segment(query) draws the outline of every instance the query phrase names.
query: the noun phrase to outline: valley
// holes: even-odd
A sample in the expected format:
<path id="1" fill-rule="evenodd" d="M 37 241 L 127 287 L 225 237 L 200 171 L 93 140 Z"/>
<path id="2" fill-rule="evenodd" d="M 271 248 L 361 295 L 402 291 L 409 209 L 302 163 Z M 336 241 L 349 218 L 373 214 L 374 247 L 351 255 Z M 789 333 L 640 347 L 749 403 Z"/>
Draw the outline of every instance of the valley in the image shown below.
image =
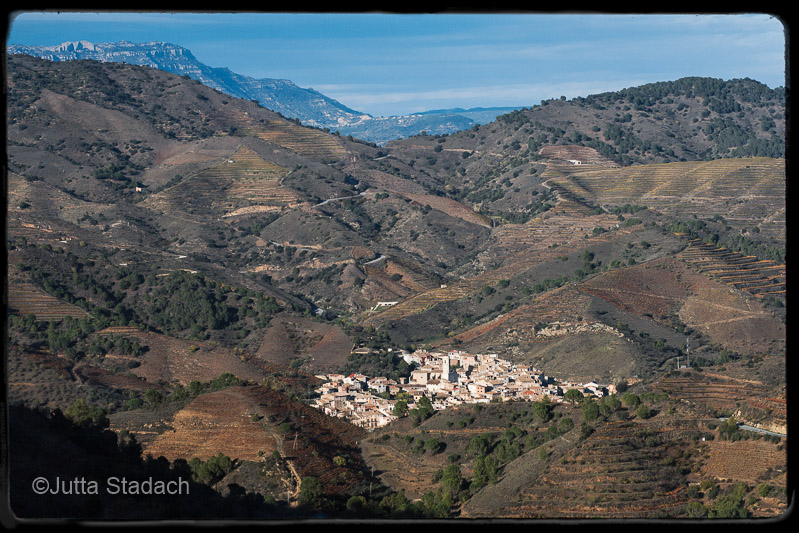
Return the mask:
<path id="1" fill-rule="evenodd" d="M 777 518 L 790 509 L 786 437 L 744 431 L 739 423 L 787 435 L 787 382 L 785 93 L 752 81 L 687 78 L 510 111 L 489 123 L 446 134 L 421 134 L 380 144 L 301 124 L 248 99 L 236 98 L 183 76 L 144 66 L 86 60 L 56 61 L 16 53 L 7 57 L 7 216 L 8 392 L 10 437 L 12 506 L 23 518 L 74 512 L 81 518 L 140 518 L 150 511 L 174 517 L 165 505 L 141 500 L 131 507 L 102 498 L 74 508 L 53 497 L 42 507 L 23 497 L 47 448 L 59 447 L 63 460 L 44 462 L 67 478 L 88 464 L 94 477 L 111 468 L 190 478 L 197 505 L 182 504 L 183 518 L 522 519 L 599 518 L 616 519 Z M 381 389 L 366 400 L 392 414 L 361 427 L 313 406 L 324 399 L 342 405 L 349 387 Z M 478 354 L 493 354 L 500 370 L 478 380 Z M 459 381 L 471 394 L 469 402 L 443 400 Z M 36 431 L 45 436 L 34 448 L 24 444 Z M 427 368 L 417 354 L 427 354 L 438 366 Z"/>

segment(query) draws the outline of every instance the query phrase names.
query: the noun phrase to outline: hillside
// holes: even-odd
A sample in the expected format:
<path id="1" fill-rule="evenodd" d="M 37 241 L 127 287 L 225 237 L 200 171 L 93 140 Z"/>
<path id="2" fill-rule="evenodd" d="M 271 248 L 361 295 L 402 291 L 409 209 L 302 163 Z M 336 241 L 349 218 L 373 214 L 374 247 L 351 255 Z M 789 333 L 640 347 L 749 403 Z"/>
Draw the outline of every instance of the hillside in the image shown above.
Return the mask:
<path id="1" fill-rule="evenodd" d="M 580 164 L 579 171 L 603 169 L 611 166 L 710 160 L 726 157 L 784 157 L 785 98 L 783 89 L 772 90 L 753 80 L 726 81 L 704 78 L 685 78 L 680 80 L 647 85 L 622 91 L 568 100 L 552 100 L 498 117 L 496 122 L 446 136 L 418 136 L 389 144 L 393 156 L 406 163 L 413 161 L 416 174 L 429 175 L 428 186 L 446 195 L 484 205 L 486 210 L 511 210 L 521 213 L 532 211 L 536 202 L 530 184 L 553 177 Z M 581 156 L 557 155 L 567 145 L 580 146 Z"/>
<path id="2" fill-rule="evenodd" d="M 418 134 L 423 131 L 433 134 L 448 134 L 492 121 L 499 115 L 515 108 L 491 108 L 436 110 L 408 115 L 377 117 L 350 108 L 341 103 L 310 88 L 301 88 L 290 80 L 269 78 L 257 79 L 233 72 L 227 68 L 211 67 L 200 62 L 189 50 L 173 44 L 160 42 L 134 43 L 124 41 L 112 43 L 93 43 L 86 41 L 75 41 L 53 46 L 36 46 L 10 45 L 7 53 L 28 55 L 55 61 L 91 60 L 147 66 L 196 80 L 233 97 L 250 100 L 287 118 L 299 120 L 305 125 L 353 136 L 373 143 L 384 144 L 389 141 Z"/>
<path id="3" fill-rule="evenodd" d="M 298 124 L 248 99 L 236 99 L 193 80 L 144 66 L 86 60 L 55 61 L 15 54 L 8 56 L 8 402 L 48 417 L 59 411 L 104 413 L 116 435 L 135 435 L 140 447 L 131 468 L 191 468 L 198 482 L 236 500 L 242 516 L 378 518 L 523 517 L 685 518 L 695 516 L 779 516 L 787 508 L 785 463 L 787 322 L 785 94 L 749 80 L 684 79 L 514 111 L 489 124 L 451 135 L 422 135 L 380 146 Z M 550 377 L 553 395 L 480 404 L 451 402 L 445 410 L 409 413 L 372 432 L 312 407 L 325 373 L 407 380 L 418 365 L 402 357 L 416 351 L 497 354 L 506 367 L 536 368 Z M 79 463 L 91 455 L 64 424 L 47 441 L 67 443 Z M 608 395 L 564 400 L 571 384 L 596 381 Z M 29 412 L 18 411 L 24 433 L 46 424 Z M 413 400 L 411 392 L 386 389 L 381 401 Z M 759 434 L 719 419 L 728 418 L 778 435 Z M 730 469 L 747 453 L 760 454 L 744 469 Z M 29 477 L 38 451 L 21 472 Z"/>
<path id="4" fill-rule="evenodd" d="M 395 489 L 412 496 L 429 498 L 444 488 L 441 472 L 456 472 L 458 501 L 456 516 L 473 519 L 564 519 L 585 518 L 630 519 L 738 517 L 741 509 L 751 508 L 746 516 L 765 517 L 785 507 L 785 495 L 764 487 L 780 482 L 785 473 L 786 446 L 769 438 L 728 433 L 699 394 L 703 377 L 687 373 L 665 378 L 659 388 L 678 382 L 697 386 L 684 397 L 636 388 L 616 397 L 584 401 L 582 405 L 558 404 L 542 410 L 525 402 L 463 406 L 437 413 L 420 424 L 397 423 L 376 432 L 363 446 L 368 464 L 385 472 L 382 477 Z M 727 406 L 746 394 L 742 386 L 725 394 Z M 744 465 L 747 451 L 756 450 L 759 458 Z M 717 377 L 720 388 L 730 378 Z M 430 440 L 438 445 L 431 451 Z"/>

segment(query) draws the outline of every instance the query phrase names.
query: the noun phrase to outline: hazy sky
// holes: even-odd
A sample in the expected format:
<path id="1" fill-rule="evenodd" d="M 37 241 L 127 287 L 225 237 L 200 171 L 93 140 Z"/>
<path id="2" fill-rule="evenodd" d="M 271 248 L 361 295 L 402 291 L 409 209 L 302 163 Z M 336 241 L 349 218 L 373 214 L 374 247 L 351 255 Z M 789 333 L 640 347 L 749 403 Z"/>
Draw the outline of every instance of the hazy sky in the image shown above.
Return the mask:
<path id="1" fill-rule="evenodd" d="M 386 116 L 447 107 L 532 106 L 543 99 L 582 96 L 689 76 L 703 76 L 726 79 L 750 77 L 772 87 L 785 86 L 785 36 L 782 21 L 767 14 L 669 15 L 573 14 L 444 14 L 422 15 L 391 14 L 147 13 L 22 13 L 11 20 L 7 44 L 51 45 L 80 40 L 98 43 L 126 40 L 133 42 L 165 41 L 188 48 L 198 60 L 212 67 L 225 67 L 250 77 L 289 79 L 303 87 L 311 87 L 359 111 Z"/>

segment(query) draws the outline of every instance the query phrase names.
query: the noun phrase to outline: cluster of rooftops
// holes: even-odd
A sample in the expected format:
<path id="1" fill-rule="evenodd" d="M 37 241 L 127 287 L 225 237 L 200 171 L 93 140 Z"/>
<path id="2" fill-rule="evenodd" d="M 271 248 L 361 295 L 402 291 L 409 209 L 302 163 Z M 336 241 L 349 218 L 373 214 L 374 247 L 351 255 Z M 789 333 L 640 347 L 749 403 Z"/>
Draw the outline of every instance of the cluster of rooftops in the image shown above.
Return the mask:
<path id="1" fill-rule="evenodd" d="M 531 365 L 517 365 L 502 359 L 496 354 L 470 354 L 462 351 L 436 352 L 417 350 L 412 353 L 399 352 L 400 357 L 415 367 L 408 378 L 392 379 L 384 377 L 371 377 L 361 374 L 330 374 L 317 376 L 325 381 L 317 390 L 319 396 L 313 404 L 328 415 L 346 419 L 359 426 L 372 429 L 386 425 L 402 415 L 394 408 L 402 401 L 411 410 L 425 396 L 435 409 L 439 410 L 468 403 L 488 403 L 494 401 L 538 401 L 546 397 L 555 402 L 560 402 L 568 389 L 578 389 L 585 396 L 602 396 L 615 393 L 615 386 L 599 384 L 593 381 L 585 383 L 558 382 Z"/>

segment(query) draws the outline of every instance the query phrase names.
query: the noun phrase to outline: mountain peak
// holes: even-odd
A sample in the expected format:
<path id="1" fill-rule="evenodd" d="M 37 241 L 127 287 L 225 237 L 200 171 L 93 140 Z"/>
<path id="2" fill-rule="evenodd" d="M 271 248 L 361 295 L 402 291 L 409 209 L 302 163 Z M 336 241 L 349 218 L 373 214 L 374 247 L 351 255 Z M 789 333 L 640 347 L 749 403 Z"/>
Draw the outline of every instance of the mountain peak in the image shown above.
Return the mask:
<path id="1" fill-rule="evenodd" d="M 53 48 L 54 51 L 58 51 L 71 52 L 78 50 L 88 50 L 95 51 L 95 44 L 91 42 L 87 41 L 67 41 Z"/>
<path id="2" fill-rule="evenodd" d="M 235 97 L 251 100 L 288 118 L 296 118 L 306 125 L 330 129 L 378 143 L 414 135 L 424 131 L 442 134 L 470 128 L 476 123 L 486 123 L 510 109 L 498 108 L 494 111 L 477 113 L 473 110 L 445 112 L 424 112 L 392 117 L 375 117 L 364 112 L 355 110 L 313 89 L 299 87 L 290 80 L 271 78 L 256 79 L 233 72 L 226 67 L 212 67 L 199 62 L 188 49 L 172 43 L 154 41 L 145 43 L 122 41 L 110 43 L 96 43 L 83 40 L 66 42 L 53 46 L 37 46 L 9 45 L 7 52 L 11 54 L 26 54 L 54 61 L 85 60 L 126 63 L 154 68 L 195 79 L 208 86 Z"/>

